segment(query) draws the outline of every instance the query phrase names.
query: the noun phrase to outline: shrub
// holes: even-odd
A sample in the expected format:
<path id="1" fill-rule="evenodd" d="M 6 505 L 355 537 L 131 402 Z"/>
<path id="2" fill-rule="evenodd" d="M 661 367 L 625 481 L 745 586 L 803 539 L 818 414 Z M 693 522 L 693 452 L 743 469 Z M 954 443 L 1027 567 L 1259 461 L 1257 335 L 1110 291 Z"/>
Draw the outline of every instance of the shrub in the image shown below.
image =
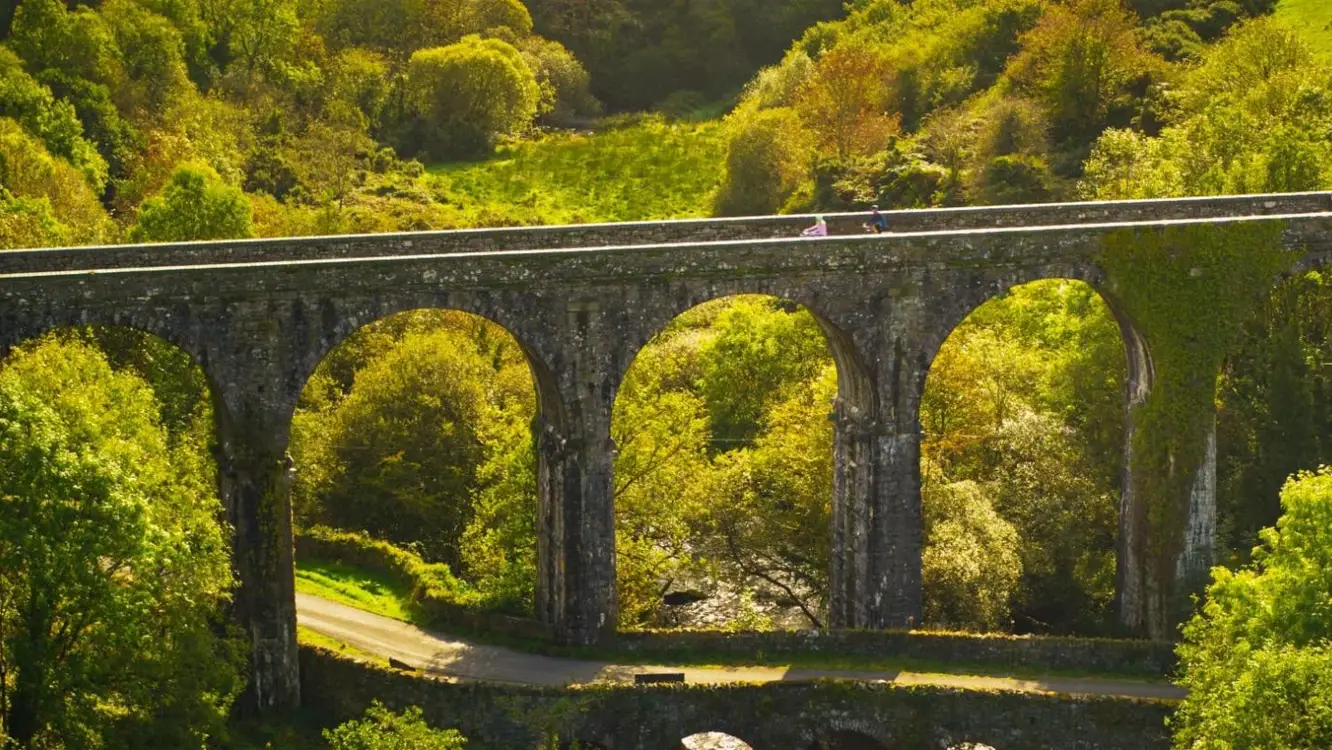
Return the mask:
<path id="1" fill-rule="evenodd" d="M 999 205 L 1046 202 L 1051 198 L 1049 167 L 1041 157 L 1023 154 L 1009 154 L 995 157 L 981 166 L 977 173 L 975 197 L 979 203 L 987 205 Z"/>
<path id="2" fill-rule="evenodd" d="M 399 714 L 392 712 L 381 703 L 375 700 L 367 710 L 363 719 L 349 721 L 333 729 L 324 731 L 323 735 L 332 750 L 461 750 L 466 744 L 465 739 L 455 730 L 434 730 L 423 720 L 421 709 L 414 706 Z"/>
<path id="3" fill-rule="evenodd" d="M 787 107 L 750 113 L 742 111 L 733 118 L 723 181 L 715 202 L 716 213 L 723 215 L 754 215 L 775 213 L 802 191 L 808 190 L 810 181 L 812 146 L 810 137 L 795 112 Z"/>
<path id="4" fill-rule="evenodd" d="M 537 113 L 540 90 L 535 76 L 517 49 L 502 40 L 468 37 L 457 44 L 416 51 L 408 64 L 406 90 L 407 114 L 406 135 L 400 151 L 419 152 L 436 159 L 476 156 L 492 149 L 498 137 L 517 133 L 529 127 Z"/>
<path id="5" fill-rule="evenodd" d="M 28 133 L 12 119 L 0 117 L 0 183 L 7 198 L 30 199 L 19 203 L 11 203 L 6 210 L 5 246 L 33 246 L 28 243 L 43 237 L 47 243 L 63 244 L 70 243 L 81 244 L 107 241 L 114 236 L 114 228 L 93 191 L 78 171 L 64 160 L 49 154 L 40 141 Z"/>
<path id="6" fill-rule="evenodd" d="M 130 240 L 137 242 L 172 242 L 251 237 L 252 208 L 241 190 L 222 181 L 210 167 L 195 162 L 178 166 L 168 183 L 158 195 L 145 201 L 140 209 L 138 224 L 130 231 Z"/>

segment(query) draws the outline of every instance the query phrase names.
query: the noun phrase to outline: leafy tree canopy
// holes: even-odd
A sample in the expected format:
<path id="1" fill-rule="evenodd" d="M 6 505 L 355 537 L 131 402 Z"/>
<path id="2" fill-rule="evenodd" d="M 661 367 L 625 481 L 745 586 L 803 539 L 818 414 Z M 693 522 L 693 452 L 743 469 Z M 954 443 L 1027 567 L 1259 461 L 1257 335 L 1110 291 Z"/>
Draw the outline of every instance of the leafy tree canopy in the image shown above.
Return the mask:
<path id="1" fill-rule="evenodd" d="M 1332 742 L 1332 565 L 1332 471 L 1325 469 L 1293 478 L 1281 492 L 1283 515 L 1275 527 L 1264 531 L 1252 566 L 1235 573 L 1217 567 L 1201 612 L 1183 629 L 1184 641 L 1179 648 L 1183 671 L 1182 685 L 1191 691 L 1174 720 L 1176 748 L 1237 748 L 1320 747 Z"/>
<path id="2" fill-rule="evenodd" d="M 85 344 L 48 339 L 14 353 L 0 372 L 0 555 L 0 723 L 0 730 L 24 746 L 196 746 L 220 732 L 231 700 L 239 690 L 239 652 L 230 638 L 217 638 L 216 621 L 232 587 L 228 541 L 216 518 L 222 509 L 195 466 L 169 445 L 150 389 L 133 374 L 114 372 L 99 351 Z"/>
<path id="3" fill-rule="evenodd" d="M 187 164 L 178 168 L 158 195 L 145 201 L 140 210 L 138 223 L 130 232 L 130 239 L 142 242 L 171 242 L 233 238 L 250 236 L 252 209 L 241 190 L 223 182 L 211 168 L 201 164 Z"/>

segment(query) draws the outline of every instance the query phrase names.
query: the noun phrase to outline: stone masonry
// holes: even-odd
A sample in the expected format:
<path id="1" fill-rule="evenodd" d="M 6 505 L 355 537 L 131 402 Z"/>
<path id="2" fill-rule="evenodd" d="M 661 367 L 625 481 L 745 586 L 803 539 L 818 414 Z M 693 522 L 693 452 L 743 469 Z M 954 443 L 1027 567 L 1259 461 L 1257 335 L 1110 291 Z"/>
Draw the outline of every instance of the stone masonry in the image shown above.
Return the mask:
<path id="1" fill-rule="evenodd" d="M 613 628 L 615 614 L 611 415 L 616 390 L 639 349 L 677 315 L 705 301 L 734 294 L 767 294 L 805 305 L 824 329 L 839 371 L 835 447 L 831 627 L 840 628 L 904 627 L 919 623 L 921 614 L 920 401 L 930 364 L 946 337 L 975 307 L 1017 285 L 1044 278 L 1081 279 L 1099 290 L 1119 317 L 1129 364 L 1126 409 L 1146 398 L 1153 376 L 1147 340 L 1119 310 L 1098 261 L 1103 235 L 1123 228 L 1150 234 L 1179 222 L 1279 222 L 1287 245 L 1305 252 L 1300 269 L 1323 264 L 1332 251 L 1332 194 L 1315 194 L 899 212 L 888 214 L 893 235 L 865 235 L 857 228 L 864 216 L 831 216 L 832 237 L 795 239 L 806 218 L 791 217 L 23 251 L 0 253 L 0 347 L 11 347 L 56 327 L 89 324 L 132 327 L 159 336 L 186 351 L 207 374 L 216 400 L 221 495 L 235 529 L 236 617 L 251 639 L 251 703 L 267 710 L 299 703 L 289 486 L 294 469 L 286 453 L 291 419 L 303 386 L 321 359 L 357 328 L 405 310 L 448 307 L 484 316 L 511 331 L 526 352 L 538 390 L 539 559 L 538 616 L 568 643 L 589 644 Z M 1214 499 L 1199 492 L 1181 576 L 1208 564 Z M 1122 580 L 1135 580 L 1141 540 L 1123 539 L 1119 556 Z M 1121 591 L 1122 620 L 1148 632 L 1137 592 Z M 1127 517 L 1139 500 L 1128 493 L 1120 508 Z"/>

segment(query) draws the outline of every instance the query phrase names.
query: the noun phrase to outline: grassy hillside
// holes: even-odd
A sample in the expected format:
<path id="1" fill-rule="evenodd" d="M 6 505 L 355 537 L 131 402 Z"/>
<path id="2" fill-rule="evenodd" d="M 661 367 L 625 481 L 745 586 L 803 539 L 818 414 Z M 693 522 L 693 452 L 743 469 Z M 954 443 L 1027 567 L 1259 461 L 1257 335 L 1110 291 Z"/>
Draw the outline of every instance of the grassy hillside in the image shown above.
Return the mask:
<path id="1" fill-rule="evenodd" d="M 1298 29 L 1310 44 L 1323 53 L 1332 53 L 1332 3 L 1327 0 L 1282 0 L 1276 11 L 1275 17 Z"/>
<path id="2" fill-rule="evenodd" d="M 725 147 L 719 122 L 671 123 L 654 118 L 594 133 L 564 133 L 500 148 L 493 158 L 478 162 L 439 165 L 428 170 L 433 194 L 448 201 L 467 225 L 570 223 L 696 217 L 709 215 L 711 197 L 720 177 Z"/>

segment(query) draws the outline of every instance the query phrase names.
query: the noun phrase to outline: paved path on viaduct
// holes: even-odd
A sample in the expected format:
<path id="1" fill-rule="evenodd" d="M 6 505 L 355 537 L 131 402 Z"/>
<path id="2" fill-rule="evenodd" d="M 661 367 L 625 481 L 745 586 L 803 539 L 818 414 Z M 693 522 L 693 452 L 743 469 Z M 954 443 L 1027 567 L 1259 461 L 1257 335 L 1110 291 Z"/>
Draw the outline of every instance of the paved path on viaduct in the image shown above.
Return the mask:
<path id="1" fill-rule="evenodd" d="M 619 665 L 604 661 L 578 660 L 525 653 L 431 632 L 411 625 L 308 594 L 297 593 L 298 622 L 303 626 L 376 656 L 397 659 L 435 677 L 464 680 L 547 686 L 561 686 L 599 682 L 631 682 L 635 673 L 660 672 L 683 672 L 688 683 L 705 684 L 762 683 L 824 679 L 890 682 L 894 684 L 1136 698 L 1183 699 L 1185 692 L 1171 684 L 1114 679 L 1053 677 L 1027 678 L 895 671 L 868 671 L 749 666 L 717 668 L 658 665 Z"/>

